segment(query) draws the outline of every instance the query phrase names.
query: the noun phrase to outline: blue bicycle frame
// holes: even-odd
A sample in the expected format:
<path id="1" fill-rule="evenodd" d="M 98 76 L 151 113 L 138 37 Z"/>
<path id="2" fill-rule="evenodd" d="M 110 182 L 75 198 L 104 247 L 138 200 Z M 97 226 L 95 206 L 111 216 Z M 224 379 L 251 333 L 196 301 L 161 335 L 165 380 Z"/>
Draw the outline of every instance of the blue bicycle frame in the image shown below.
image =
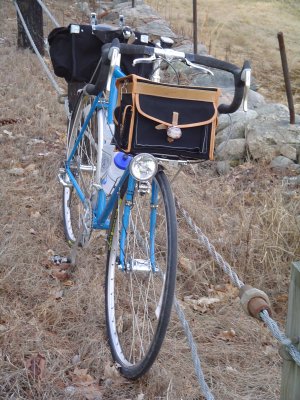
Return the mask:
<path id="1" fill-rule="evenodd" d="M 108 230 L 110 222 L 109 217 L 119 196 L 120 189 L 128 177 L 128 182 L 126 196 L 126 203 L 124 207 L 124 212 L 122 218 L 122 228 L 120 234 L 120 265 L 123 270 L 125 269 L 125 253 L 126 233 L 129 222 L 131 205 L 132 205 L 136 181 L 129 173 L 129 165 L 115 187 L 108 200 L 103 189 L 98 190 L 97 200 L 93 210 L 93 220 L 92 229 L 101 229 Z M 95 97 L 88 114 L 82 126 L 73 148 L 65 164 L 65 169 L 70 181 L 83 205 L 87 204 L 89 199 L 86 199 L 85 195 L 79 185 L 71 169 L 71 162 L 82 139 L 86 129 L 94 113 L 98 109 L 107 108 L 108 124 L 113 123 L 113 114 L 117 101 L 118 92 L 115 84 L 117 79 L 126 76 L 117 65 L 113 73 L 111 83 L 109 101 L 104 101 L 102 92 Z M 150 261 L 153 272 L 156 271 L 154 242 L 155 238 L 156 214 L 156 207 L 158 200 L 158 192 L 157 184 L 153 180 L 152 185 L 151 207 L 150 216 L 150 247 L 149 251 L 150 255 Z"/>

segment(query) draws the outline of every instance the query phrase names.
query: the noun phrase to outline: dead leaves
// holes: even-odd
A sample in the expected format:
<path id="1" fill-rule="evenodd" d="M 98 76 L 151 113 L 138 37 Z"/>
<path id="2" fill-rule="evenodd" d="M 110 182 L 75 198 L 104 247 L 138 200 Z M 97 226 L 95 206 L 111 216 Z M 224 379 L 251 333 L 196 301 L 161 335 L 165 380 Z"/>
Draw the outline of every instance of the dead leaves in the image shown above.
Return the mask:
<path id="1" fill-rule="evenodd" d="M 227 342 L 231 341 L 236 337 L 236 333 L 233 328 L 228 330 L 222 331 L 218 334 L 216 338 Z"/>
<path id="2" fill-rule="evenodd" d="M 197 297 L 195 294 L 186 296 L 183 299 L 184 303 L 192 307 L 193 310 L 201 313 L 205 313 L 209 310 L 215 308 L 216 304 L 227 301 L 231 299 L 234 299 L 238 297 L 239 290 L 230 284 L 220 285 L 210 286 L 207 290 L 209 296 Z"/>
<path id="3" fill-rule="evenodd" d="M 57 300 L 61 300 L 64 296 L 65 288 L 73 286 L 75 282 L 71 279 L 73 274 L 71 273 L 73 266 L 66 257 L 55 256 L 53 250 L 49 249 L 47 252 L 48 258 L 45 262 L 42 263 L 43 267 L 47 269 L 48 275 L 56 281 L 55 287 L 51 288 L 50 295 L 51 299 Z M 59 262 L 57 261 L 59 258 Z"/>
<path id="4" fill-rule="evenodd" d="M 45 369 L 46 363 L 45 356 L 39 353 L 38 354 L 31 356 L 29 359 L 25 360 L 25 367 L 31 377 L 35 380 L 40 380 L 44 378 L 45 374 Z"/>
<path id="5" fill-rule="evenodd" d="M 80 369 L 76 367 L 73 372 L 72 375 L 72 383 L 76 386 L 88 386 L 94 384 L 96 381 L 92 376 L 88 374 L 88 369 Z"/>
<path id="6" fill-rule="evenodd" d="M 193 309 L 194 310 L 203 313 L 207 312 L 208 309 L 216 303 L 220 302 L 220 298 L 210 298 L 208 297 L 194 298 L 194 294 L 189 296 L 185 296 L 183 300 L 186 304 L 190 305 Z"/>
<path id="7" fill-rule="evenodd" d="M 192 274 L 193 273 L 195 269 L 193 264 L 191 260 L 183 256 L 180 256 L 178 262 L 178 266 L 182 271 L 183 272 L 188 274 Z"/>
<path id="8" fill-rule="evenodd" d="M 50 276 L 58 281 L 62 282 L 64 286 L 73 286 L 74 282 L 71 279 L 71 271 L 73 267 L 73 265 L 66 259 L 68 258 L 63 258 L 63 262 L 59 263 L 52 260 L 53 258 L 58 256 L 51 256 L 47 261 L 43 263 L 43 265 L 48 271 Z M 48 255 L 52 254 L 53 250 L 48 250 Z"/>
<path id="9" fill-rule="evenodd" d="M 102 400 L 102 390 L 95 378 L 94 378 L 89 374 L 87 369 L 81 369 L 76 367 L 70 375 L 71 376 L 72 384 L 65 388 L 66 393 L 70 394 L 74 394 L 81 395 L 84 399 L 89 400 Z"/>

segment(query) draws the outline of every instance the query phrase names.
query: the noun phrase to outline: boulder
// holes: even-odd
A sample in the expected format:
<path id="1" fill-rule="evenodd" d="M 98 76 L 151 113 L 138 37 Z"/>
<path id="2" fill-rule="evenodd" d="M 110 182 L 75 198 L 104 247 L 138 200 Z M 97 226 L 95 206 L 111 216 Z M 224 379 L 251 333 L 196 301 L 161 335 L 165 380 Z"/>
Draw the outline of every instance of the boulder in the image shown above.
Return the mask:
<path id="1" fill-rule="evenodd" d="M 240 124 L 241 123 L 245 125 L 251 120 L 257 118 L 258 114 L 257 111 L 253 110 L 248 110 L 247 112 L 241 111 L 243 110 L 239 110 L 232 114 L 220 114 L 218 120 L 218 126 L 217 131 L 219 132 L 228 127 L 231 125 L 234 125 L 238 123 Z"/>
<path id="2" fill-rule="evenodd" d="M 166 36 L 172 38 L 176 38 L 175 34 L 166 23 L 164 20 L 160 19 L 161 20 L 150 21 L 143 24 L 141 24 L 137 25 L 137 30 L 141 32 L 145 33 L 149 35 L 162 36 Z"/>
<path id="3" fill-rule="evenodd" d="M 260 108 L 264 106 L 266 103 L 265 99 L 264 98 L 261 94 L 256 91 L 252 90 L 249 90 L 248 95 L 248 109 L 251 110 L 255 110 L 258 112 Z"/>
<path id="4" fill-rule="evenodd" d="M 226 160 L 234 161 L 237 160 L 242 160 L 245 158 L 246 152 L 246 140 L 244 139 L 238 138 L 240 139 L 230 139 L 227 141 L 222 142 L 221 144 L 216 147 L 215 153 L 215 157 L 217 161 Z"/>
<path id="5" fill-rule="evenodd" d="M 189 40 L 183 39 L 180 44 L 181 45 L 177 45 L 173 46 L 173 49 L 177 51 L 180 51 L 186 53 L 194 53 L 193 46 L 193 42 Z M 207 55 L 207 49 L 205 45 L 201 43 L 198 43 L 197 49 L 198 51 L 197 53 L 201 55 Z"/>
<path id="6" fill-rule="evenodd" d="M 249 122 L 246 127 L 246 135 L 247 147 L 252 158 L 256 160 L 260 160 L 271 161 L 274 157 L 282 155 L 289 156 L 292 160 L 296 160 L 296 153 L 297 149 L 300 145 L 300 125 L 290 125 L 287 121 L 281 120 L 273 114 L 267 115 L 263 114 L 258 118 Z"/>
<path id="7" fill-rule="evenodd" d="M 245 120 L 241 120 L 241 121 L 234 123 L 236 124 L 231 124 L 221 131 L 218 131 L 215 142 L 217 146 L 222 143 L 222 142 L 227 141 L 230 139 L 245 139 Z"/>
<path id="8" fill-rule="evenodd" d="M 286 157 L 282 156 L 278 156 L 273 159 L 270 164 L 271 166 L 271 168 L 279 170 L 285 169 L 289 167 L 293 164 L 294 164 L 293 161 Z"/>
<path id="9" fill-rule="evenodd" d="M 220 175 L 227 175 L 230 171 L 231 168 L 230 163 L 228 160 L 225 160 L 221 161 L 217 161 L 216 164 L 216 172 Z"/>

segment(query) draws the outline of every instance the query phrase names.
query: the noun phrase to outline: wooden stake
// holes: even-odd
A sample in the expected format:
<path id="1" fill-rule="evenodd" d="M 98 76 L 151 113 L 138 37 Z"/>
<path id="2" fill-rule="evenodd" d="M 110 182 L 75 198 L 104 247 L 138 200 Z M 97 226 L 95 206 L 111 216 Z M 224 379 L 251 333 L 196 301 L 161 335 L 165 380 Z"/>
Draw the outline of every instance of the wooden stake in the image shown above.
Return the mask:
<path id="1" fill-rule="evenodd" d="M 193 33 L 194 49 L 194 53 L 197 54 L 198 46 L 197 47 L 198 43 L 197 36 L 198 32 L 197 25 L 197 0 L 193 0 Z"/>
<path id="2" fill-rule="evenodd" d="M 286 335 L 293 341 L 296 348 L 300 349 L 300 345 L 299 341 L 300 337 L 300 262 L 294 262 L 292 265 L 291 279 L 289 291 L 288 314 L 286 328 Z M 290 356 L 288 352 L 282 349 L 281 354 L 284 360 L 282 369 L 281 392 L 280 400 L 299 400 L 300 396 L 300 368 Z"/>
<path id="3" fill-rule="evenodd" d="M 279 47 L 281 57 L 283 72 L 285 84 L 287 98 L 290 115 L 290 124 L 295 124 L 295 112 L 291 84 L 290 79 L 288 65 L 285 47 L 284 41 L 284 37 L 282 32 L 279 32 L 277 36 L 278 37 Z M 299 397 L 300 399 L 300 395 L 299 393 Z"/>
<path id="4" fill-rule="evenodd" d="M 32 37 L 35 44 L 41 55 L 44 55 L 44 48 L 43 25 L 43 12 L 42 8 L 39 3 L 35 0 L 16 0 L 19 7 L 28 29 Z M 30 42 L 23 27 L 22 22 L 17 15 L 18 33 L 18 47 L 23 48 L 29 48 L 33 50 L 31 46 Z"/>

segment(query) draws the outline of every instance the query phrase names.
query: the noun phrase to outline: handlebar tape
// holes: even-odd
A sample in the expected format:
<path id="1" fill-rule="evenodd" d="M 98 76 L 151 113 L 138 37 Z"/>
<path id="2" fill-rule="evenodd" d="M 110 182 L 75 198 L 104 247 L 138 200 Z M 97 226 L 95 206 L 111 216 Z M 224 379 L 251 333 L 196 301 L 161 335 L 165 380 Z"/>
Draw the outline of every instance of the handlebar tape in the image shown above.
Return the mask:
<path id="1" fill-rule="evenodd" d="M 120 53 L 122 54 L 131 55 L 135 55 L 139 56 L 143 55 L 150 56 L 154 54 L 155 48 L 153 47 L 148 46 L 144 45 L 125 44 L 121 43 L 120 46 Z"/>
<path id="2" fill-rule="evenodd" d="M 241 78 L 244 69 L 251 67 L 249 61 L 245 61 L 242 69 L 238 68 L 236 65 L 211 57 L 194 54 L 185 54 L 186 59 L 190 61 L 204 66 L 226 71 L 233 75 L 235 88 L 234 96 L 231 104 L 220 104 L 218 108 L 219 113 L 234 113 L 240 106 L 243 98 L 245 82 Z M 102 46 L 101 68 L 95 85 L 91 84 L 87 84 L 84 89 L 89 95 L 96 95 L 105 89 L 110 66 L 111 51 L 110 50 L 116 47 L 120 49 L 121 54 L 142 56 L 140 55 L 152 56 L 155 52 L 155 48 L 150 46 L 129 44 L 120 43 L 118 39 L 114 39 L 111 43 L 106 44 Z"/>
<path id="3" fill-rule="evenodd" d="M 110 66 L 109 51 L 112 43 L 108 43 L 103 45 L 101 51 L 101 59 L 100 70 L 95 84 L 87 84 L 84 88 L 84 90 L 87 94 L 92 95 L 96 95 L 104 90 L 106 86 L 106 83 L 109 72 Z"/>
<path id="4" fill-rule="evenodd" d="M 233 99 L 231 104 L 220 104 L 218 108 L 219 113 L 223 114 L 227 113 L 232 113 L 236 111 L 240 106 L 242 102 L 243 98 L 245 82 L 241 78 L 243 70 L 250 67 L 249 61 L 245 61 L 242 69 L 238 68 L 236 65 L 207 56 L 203 56 L 195 54 L 186 54 L 186 58 L 190 61 L 208 67 L 219 69 L 230 73 L 233 75 L 234 79 L 235 90 Z"/>

